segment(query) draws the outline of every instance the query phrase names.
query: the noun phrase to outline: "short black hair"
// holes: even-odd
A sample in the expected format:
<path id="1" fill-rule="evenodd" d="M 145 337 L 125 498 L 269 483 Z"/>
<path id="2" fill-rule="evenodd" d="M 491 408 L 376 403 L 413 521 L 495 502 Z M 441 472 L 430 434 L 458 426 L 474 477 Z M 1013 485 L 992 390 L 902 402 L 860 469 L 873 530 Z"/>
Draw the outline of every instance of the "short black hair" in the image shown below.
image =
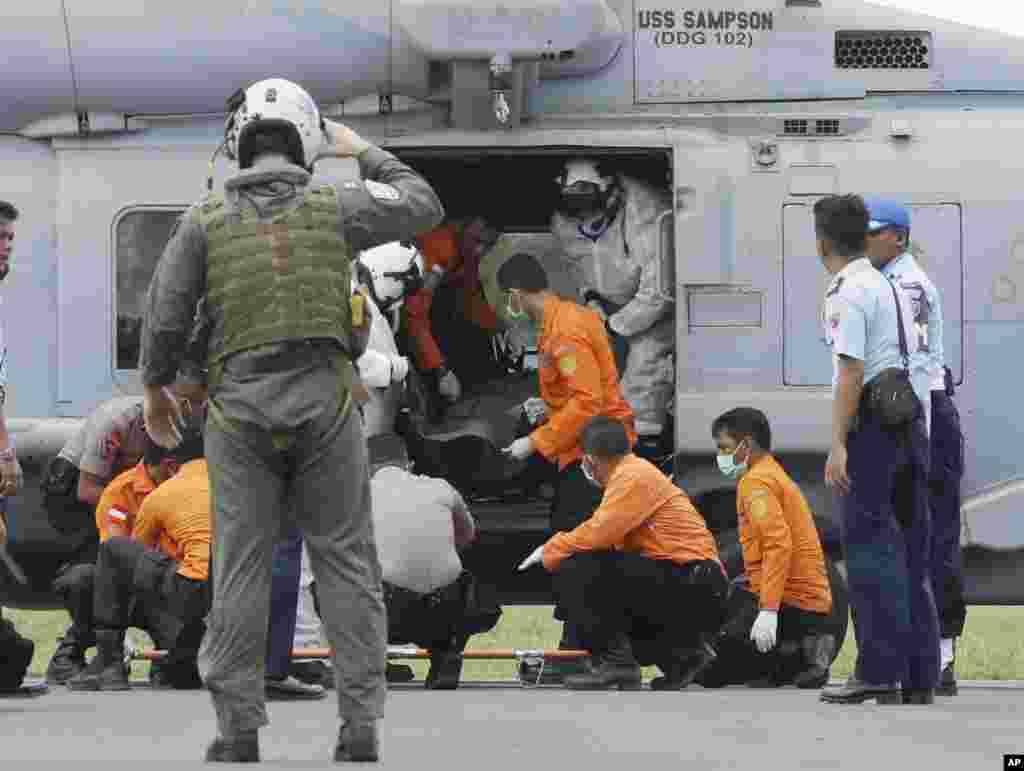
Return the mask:
<path id="1" fill-rule="evenodd" d="M 860 195 L 849 194 L 828 196 L 817 201 L 814 205 L 815 229 L 817 238 L 830 240 L 842 254 L 846 256 L 856 256 L 865 253 L 867 233 L 870 216 L 868 210 Z"/>
<path id="2" fill-rule="evenodd" d="M 381 467 L 391 465 L 406 467 L 409 462 L 409 455 L 404 441 L 398 434 L 388 433 L 370 437 L 367 441 L 369 460 L 372 469 L 375 470 Z"/>
<path id="3" fill-rule="evenodd" d="M 583 430 L 581 444 L 585 453 L 598 458 L 606 459 L 618 457 L 627 454 L 630 450 L 629 438 L 623 423 L 613 418 L 605 416 L 599 416 L 592 419 Z"/>
<path id="4" fill-rule="evenodd" d="M 182 440 L 175 448 L 169 449 L 159 446 L 146 432 L 146 437 L 143 461 L 146 466 L 156 466 L 166 459 L 175 460 L 180 466 L 205 456 L 203 435 L 201 430 L 194 426 L 189 425 L 182 432 Z"/>
<path id="5" fill-rule="evenodd" d="M 497 273 L 497 281 L 502 291 L 518 290 L 536 293 L 548 289 L 548 280 L 546 271 L 535 257 L 526 253 L 516 253 L 502 264 Z"/>
<path id="6" fill-rule="evenodd" d="M 737 440 L 745 438 L 752 438 L 761 450 L 771 451 L 771 430 L 767 416 L 761 411 L 751 407 L 740 407 L 731 410 L 717 417 L 712 425 L 712 437 L 717 438 L 720 433 L 725 432 Z"/>
<path id="7" fill-rule="evenodd" d="M 16 207 L 12 204 L 4 200 L 0 200 L 0 220 L 4 220 L 9 222 L 13 222 L 17 220 L 19 216 L 19 213 Z"/>

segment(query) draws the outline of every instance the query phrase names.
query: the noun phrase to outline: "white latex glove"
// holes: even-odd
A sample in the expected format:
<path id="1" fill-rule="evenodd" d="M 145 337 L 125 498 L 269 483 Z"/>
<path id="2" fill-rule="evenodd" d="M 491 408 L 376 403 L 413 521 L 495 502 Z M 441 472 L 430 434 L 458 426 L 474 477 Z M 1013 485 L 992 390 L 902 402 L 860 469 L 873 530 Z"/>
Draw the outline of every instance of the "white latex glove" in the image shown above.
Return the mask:
<path id="1" fill-rule="evenodd" d="M 7 496 L 14 496 L 23 486 L 24 482 L 22 469 L 12 447 L 10 452 L 4 460 L 0 460 L 0 495 Z"/>
<path id="2" fill-rule="evenodd" d="M 502 452 L 510 455 L 517 460 L 525 460 L 535 451 L 531 440 L 528 436 L 517 439 L 509 446 L 503 449 Z"/>
<path id="3" fill-rule="evenodd" d="M 461 386 L 456 376 L 453 372 L 449 371 L 439 380 L 439 390 L 440 394 L 453 403 L 461 397 Z"/>
<path id="4" fill-rule="evenodd" d="M 542 398 L 532 397 L 523 403 L 523 409 L 532 425 L 537 424 L 543 421 L 547 416 L 547 406 Z"/>
<path id="5" fill-rule="evenodd" d="M 542 564 L 544 544 L 536 548 L 518 567 L 518 571 L 524 571 L 534 565 Z"/>
<path id="6" fill-rule="evenodd" d="M 771 610 L 761 610 L 752 628 L 750 637 L 754 642 L 759 652 L 765 653 L 773 649 L 776 643 L 778 620 L 778 612 Z"/>
<path id="7" fill-rule="evenodd" d="M 395 383 L 399 383 L 405 380 L 408 374 L 409 368 L 409 362 L 407 357 L 393 356 L 392 360 L 391 380 Z"/>
<path id="8" fill-rule="evenodd" d="M 596 300 L 591 299 L 587 304 L 587 307 L 597 313 L 601 319 L 602 322 L 607 322 L 608 316 L 601 304 Z"/>
<path id="9" fill-rule="evenodd" d="M 144 420 L 146 431 L 156 444 L 168 449 L 174 449 L 181 441 L 182 437 L 179 427 L 182 421 L 182 416 L 180 406 L 169 387 L 146 388 L 144 399 Z"/>
<path id="10" fill-rule="evenodd" d="M 328 151 L 335 157 L 341 158 L 357 156 L 372 145 L 344 124 L 325 119 L 326 132 L 332 144 Z"/>

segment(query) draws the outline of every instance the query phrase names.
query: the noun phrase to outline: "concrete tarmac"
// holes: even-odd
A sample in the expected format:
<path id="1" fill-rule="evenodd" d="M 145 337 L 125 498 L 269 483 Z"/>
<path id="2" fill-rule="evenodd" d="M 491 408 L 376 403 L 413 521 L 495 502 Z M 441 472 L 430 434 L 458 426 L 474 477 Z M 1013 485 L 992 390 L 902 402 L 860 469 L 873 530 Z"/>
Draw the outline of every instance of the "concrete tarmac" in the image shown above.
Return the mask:
<path id="1" fill-rule="evenodd" d="M 577 768 L 592 771 L 755 769 L 762 771 L 812 769 L 993 771 L 1003 768 L 1003 754 L 1024 752 L 1024 683 L 962 683 L 959 696 L 938 699 L 933 707 L 820 704 L 817 691 L 690 688 L 683 692 L 573 693 L 557 687 L 526 688 L 513 684 L 465 684 L 456 692 L 426 692 L 419 683 L 391 687 L 382 728 L 382 758 L 377 768 L 403 770 L 542 771 Z M 216 727 L 207 692 L 153 691 L 141 684 L 130 693 L 75 694 L 58 685 L 38 697 L 0 697 L 0 758 L 3 768 L 71 767 L 197 768 Z M 271 725 L 260 732 L 263 764 L 283 768 L 330 768 L 338 724 L 333 691 L 322 701 L 268 703 Z"/>

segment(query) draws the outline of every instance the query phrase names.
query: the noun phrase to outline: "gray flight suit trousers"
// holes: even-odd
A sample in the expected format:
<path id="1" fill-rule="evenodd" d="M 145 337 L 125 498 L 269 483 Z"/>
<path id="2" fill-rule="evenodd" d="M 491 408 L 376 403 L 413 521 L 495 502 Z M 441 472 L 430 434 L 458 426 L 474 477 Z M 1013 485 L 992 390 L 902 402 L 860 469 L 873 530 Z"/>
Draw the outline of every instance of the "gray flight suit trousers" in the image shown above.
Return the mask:
<path id="1" fill-rule="evenodd" d="M 271 346 L 230 356 L 212 390 L 205 440 L 213 501 L 212 577 L 214 598 L 199 659 L 200 673 L 212 696 L 221 736 L 228 739 L 268 724 L 263 694 L 273 549 L 284 519 L 291 516 L 304 537 L 322 605 L 324 628 L 333 650 L 341 721 L 362 722 L 381 718 L 386 694 L 385 670 L 387 626 L 380 567 L 373 531 L 367 452 L 359 415 L 339 386 L 340 363 L 325 344 L 310 341 Z"/>

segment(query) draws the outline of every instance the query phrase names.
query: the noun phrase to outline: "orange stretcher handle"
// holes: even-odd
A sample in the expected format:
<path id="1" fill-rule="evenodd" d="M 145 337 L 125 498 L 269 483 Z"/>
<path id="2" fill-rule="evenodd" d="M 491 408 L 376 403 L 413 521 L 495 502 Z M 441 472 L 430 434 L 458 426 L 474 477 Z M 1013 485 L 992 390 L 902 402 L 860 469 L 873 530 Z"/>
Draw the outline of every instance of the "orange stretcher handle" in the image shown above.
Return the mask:
<path id="1" fill-rule="evenodd" d="M 591 656 L 588 650 L 566 650 L 556 649 L 535 651 L 531 650 L 503 649 L 478 649 L 462 651 L 462 659 L 518 659 L 538 652 L 546 659 L 576 659 Z M 331 648 L 317 648 L 293 649 L 292 658 L 297 660 L 310 659 L 327 659 L 332 657 Z M 388 652 L 388 659 L 420 659 L 429 658 L 430 650 L 418 649 L 406 649 Z M 159 660 L 167 655 L 167 651 L 150 649 L 139 651 L 134 654 L 135 658 L 147 660 Z"/>

